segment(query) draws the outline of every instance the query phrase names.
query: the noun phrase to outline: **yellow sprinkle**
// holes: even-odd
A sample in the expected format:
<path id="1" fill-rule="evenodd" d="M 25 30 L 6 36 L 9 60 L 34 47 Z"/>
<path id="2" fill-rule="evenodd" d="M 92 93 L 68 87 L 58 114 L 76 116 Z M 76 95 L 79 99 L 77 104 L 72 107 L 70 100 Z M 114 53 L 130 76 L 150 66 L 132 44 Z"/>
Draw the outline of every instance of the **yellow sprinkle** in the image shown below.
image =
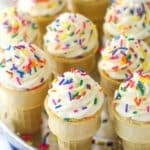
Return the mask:
<path id="1" fill-rule="evenodd" d="M 148 64 L 149 63 L 145 62 L 142 64 L 143 69 L 146 70 L 147 70 Z"/>
<path id="2" fill-rule="evenodd" d="M 83 93 L 84 91 L 85 93 L 85 89 L 83 88 L 81 88 L 79 92 Z"/>
<path id="3" fill-rule="evenodd" d="M 67 34 L 64 33 L 60 35 L 60 40 L 62 40 L 66 39 L 67 35 Z"/>
<path id="4" fill-rule="evenodd" d="M 107 56 L 103 56 L 104 61 L 105 60 L 109 60 L 109 57 Z"/>
<path id="5" fill-rule="evenodd" d="M 55 77 L 52 82 L 55 83 L 58 81 L 57 77 L 56 79 Z"/>
<path id="6" fill-rule="evenodd" d="M 142 46 L 141 48 L 140 46 L 139 51 L 141 52 L 144 57 L 145 59 L 147 55 L 147 54 Z"/>
<path id="7" fill-rule="evenodd" d="M 137 16 L 133 16 L 132 19 L 134 21 L 138 21 L 140 18 Z"/>
<path id="8" fill-rule="evenodd" d="M 147 78 L 141 77 L 140 76 L 140 80 L 143 84 L 147 82 L 149 80 Z"/>
<path id="9" fill-rule="evenodd" d="M 25 49 L 21 52 L 25 55 L 29 54 L 28 53 L 28 50 L 26 49 Z"/>

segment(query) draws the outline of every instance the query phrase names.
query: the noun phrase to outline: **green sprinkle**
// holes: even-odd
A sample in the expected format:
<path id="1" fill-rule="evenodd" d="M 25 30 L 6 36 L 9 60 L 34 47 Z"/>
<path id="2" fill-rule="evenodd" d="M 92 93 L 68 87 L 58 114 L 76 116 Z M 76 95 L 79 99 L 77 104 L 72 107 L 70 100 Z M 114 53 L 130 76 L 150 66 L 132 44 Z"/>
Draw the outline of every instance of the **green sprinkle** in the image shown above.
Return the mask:
<path id="1" fill-rule="evenodd" d="M 80 87 L 83 83 L 83 80 L 80 80 Z"/>
<path id="2" fill-rule="evenodd" d="M 6 66 L 2 63 L 0 63 L 0 67 L 2 67 L 2 68 Z"/>
<path id="3" fill-rule="evenodd" d="M 140 61 L 143 62 L 144 60 L 144 58 L 140 58 Z"/>
<path id="4" fill-rule="evenodd" d="M 75 35 L 74 34 L 74 32 L 72 32 L 68 35 L 71 36 Z"/>
<path id="5" fill-rule="evenodd" d="M 144 95 L 144 88 L 142 82 L 138 81 L 137 86 L 139 90 L 140 91 L 142 96 Z"/>
<path id="6" fill-rule="evenodd" d="M 133 38 L 128 38 L 129 41 L 134 40 L 136 39 Z"/>
<path id="7" fill-rule="evenodd" d="M 130 60 L 132 56 L 131 55 L 130 53 L 128 56 L 127 54 L 127 60 Z"/>
<path id="8" fill-rule="evenodd" d="M 70 118 L 64 118 L 64 121 L 69 122 L 70 120 Z"/>
<path id="9" fill-rule="evenodd" d="M 80 94 L 79 93 L 78 91 L 77 94 L 76 92 L 73 96 L 73 99 Z"/>
<path id="10" fill-rule="evenodd" d="M 17 33 L 15 34 L 14 35 L 13 33 L 12 38 L 14 38 L 19 34 Z"/>
<path id="11" fill-rule="evenodd" d="M 120 88 L 122 92 L 123 90 L 125 92 L 126 91 L 126 87 L 122 87 Z"/>
<path id="12" fill-rule="evenodd" d="M 134 110 L 133 114 L 137 114 L 139 112 L 135 111 Z"/>
<path id="13" fill-rule="evenodd" d="M 95 98 L 94 101 L 94 105 L 98 104 L 97 103 L 97 98 Z"/>
<path id="14" fill-rule="evenodd" d="M 33 23 L 32 25 L 32 29 L 34 29 L 34 30 L 38 28 L 37 24 Z"/>
<path id="15" fill-rule="evenodd" d="M 70 30 L 71 25 L 68 25 L 67 29 Z"/>
<path id="16" fill-rule="evenodd" d="M 34 66 L 34 71 L 37 72 L 37 68 L 35 67 Z"/>

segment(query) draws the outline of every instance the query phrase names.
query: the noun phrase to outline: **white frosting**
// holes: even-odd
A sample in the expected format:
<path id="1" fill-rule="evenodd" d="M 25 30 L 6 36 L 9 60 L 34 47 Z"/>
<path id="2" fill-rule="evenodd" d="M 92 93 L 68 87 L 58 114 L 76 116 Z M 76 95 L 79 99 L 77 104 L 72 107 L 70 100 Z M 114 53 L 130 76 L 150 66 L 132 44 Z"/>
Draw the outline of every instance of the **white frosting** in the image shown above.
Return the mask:
<path id="1" fill-rule="evenodd" d="M 0 84 L 1 84 L 6 87 L 18 90 L 29 90 L 39 86 L 40 85 L 48 79 L 50 74 L 49 60 L 45 52 L 40 49 L 34 45 L 29 44 L 25 43 L 20 43 L 18 44 L 13 46 L 11 45 L 6 49 L 0 51 L 0 73 L 1 71 L 0 78 Z"/>
<path id="2" fill-rule="evenodd" d="M 8 7 L 0 12 L 0 46 L 1 48 L 5 48 L 10 44 L 16 44 L 21 41 L 27 41 L 32 42 L 37 38 L 39 31 L 37 25 L 38 24 L 35 24 L 29 16 L 24 14 L 17 11 L 16 8 L 12 7 Z"/>
<path id="3" fill-rule="evenodd" d="M 83 16 L 79 14 L 67 13 L 63 13 L 65 14 L 60 15 L 56 20 L 47 27 L 47 32 L 44 38 L 46 48 L 50 53 L 60 57 L 67 57 L 72 58 L 82 56 L 89 52 L 95 48 L 97 47 L 98 43 L 97 35 L 97 31 L 95 26 L 90 20 Z"/>
<path id="4" fill-rule="evenodd" d="M 137 71 L 139 70 L 150 71 L 149 59 L 150 53 L 150 47 L 149 47 L 141 40 L 135 39 L 130 37 L 118 36 L 117 36 L 112 39 L 113 40 L 107 42 L 104 48 L 101 52 L 101 59 L 99 62 L 98 66 L 99 70 L 103 70 L 113 79 L 121 79 L 121 80 L 131 76 L 132 75 L 131 72 Z"/>
<path id="5" fill-rule="evenodd" d="M 134 74 L 133 78 L 132 78 L 126 82 L 122 83 L 121 84 L 119 88 L 115 93 L 116 110 L 121 116 L 130 118 L 134 120 L 148 122 L 150 121 L 150 75 L 149 73 L 137 74 L 139 73 L 134 73 Z"/>
<path id="6" fill-rule="evenodd" d="M 55 15 L 61 11 L 64 7 L 66 3 L 66 1 L 64 0 L 19 0 L 18 3 L 18 9 L 24 12 L 28 13 L 32 16 L 46 16 L 50 15 L 51 16 Z"/>
<path id="7" fill-rule="evenodd" d="M 150 5 L 148 5 L 148 0 L 122 0 L 120 1 L 118 0 L 118 2 L 112 4 L 110 8 L 108 8 L 105 18 L 104 29 L 105 31 L 114 36 L 115 35 L 119 35 L 122 33 L 128 36 L 136 37 L 137 38 L 144 39 L 150 36 Z"/>
<path id="8" fill-rule="evenodd" d="M 48 105 L 51 110 L 51 111 L 64 120 L 81 119 L 88 117 L 90 117 L 96 113 L 102 106 L 104 99 L 104 95 L 102 90 L 100 86 L 88 75 L 84 72 L 76 70 L 73 71 L 64 73 L 64 75 L 59 77 L 52 83 L 52 87 L 48 92 Z"/>

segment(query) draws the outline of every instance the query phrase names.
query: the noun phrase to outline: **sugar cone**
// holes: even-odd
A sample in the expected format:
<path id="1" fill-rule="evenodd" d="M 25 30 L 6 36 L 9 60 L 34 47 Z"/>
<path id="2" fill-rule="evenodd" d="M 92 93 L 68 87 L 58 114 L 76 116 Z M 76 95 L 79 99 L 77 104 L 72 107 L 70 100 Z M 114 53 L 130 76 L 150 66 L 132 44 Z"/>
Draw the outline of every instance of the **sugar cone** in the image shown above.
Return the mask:
<path id="1" fill-rule="evenodd" d="M 71 7 L 73 12 L 77 12 L 82 14 L 91 19 L 92 20 L 103 20 L 106 12 L 106 10 L 110 2 L 109 0 L 102 0 L 104 1 L 98 0 L 90 0 L 85 2 L 85 0 L 70 0 L 71 2 L 69 3 L 72 3 L 72 7 Z"/>
<path id="2" fill-rule="evenodd" d="M 115 130 L 117 134 L 122 140 L 124 150 L 149 150 L 150 148 L 150 127 L 149 123 L 131 120 L 130 118 L 125 118 L 120 116 L 115 110 L 115 105 L 112 105 L 112 112 L 114 116 L 114 120 Z"/>
<path id="3" fill-rule="evenodd" d="M 33 133 L 40 129 L 41 121 L 41 115 L 43 104 L 43 102 L 47 93 L 49 83 L 51 79 L 48 79 L 44 84 L 37 88 L 33 90 L 27 91 L 19 91 L 12 89 L 7 88 L 2 86 L 1 84 L 0 89 L 0 93 L 1 97 L 0 101 L 5 108 L 4 110 L 6 111 L 9 120 L 10 119 L 13 123 L 15 127 L 16 131 L 16 132 L 23 133 Z"/>
<path id="4" fill-rule="evenodd" d="M 119 85 L 120 85 L 121 81 L 117 80 L 115 80 L 109 77 L 105 72 L 105 71 L 99 69 L 100 77 L 100 81 L 102 88 L 103 86 L 104 92 L 108 97 L 113 97 L 114 95 L 115 90 L 118 89 Z"/>
<path id="5" fill-rule="evenodd" d="M 53 69 L 52 67 L 54 74 L 62 74 L 66 71 L 70 70 L 72 68 L 81 68 L 85 70 L 86 72 L 90 73 L 96 66 L 96 53 L 98 49 L 98 46 L 95 46 L 97 47 L 92 50 L 86 55 L 81 58 L 67 58 L 59 57 L 52 55 L 48 52 L 49 54 L 50 59 L 51 63 L 52 65 L 53 63 Z"/>
<path id="6" fill-rule="evenodd" d="M 91 145 L 91 140 L 92 136 L 96 133 L 100 126 L 100 114 L 102 110 L 102 108 L 94 115 L 92 117 L 85 119 L 80 120 L 75 122 L 68 122 L 61 119 L 57 116 L 49 109 L 48 104 L 48 96 L 45 100 L 45 107 L 47 114 L 48 112 L 49 119 L 48 123 L 51 130 L 58 138 L 58 142 L 60 150 L 82 150 L 86 148 L 88 149 L 86 150 L 90 149 Z"/>
<path id="7" fill-rule="evenodd" d="M 43 47 L 43 42 L 42 38 L 43 38 L 40 33 L 40 31 L 34 41 L 30 42 L 36 45 L 40 48 L 42 49 Z"/>
<path id="8" fill-rule="evenodd" d="M 42 36 L 46 33 L 46 29 L 47 25 L 48 25 L 53 21 L 55 20 L 58 15 L 67 11 L 67 7 L 64 7 L 60 12 L 53 16 L 48 15 L 50 16 L 40 16 L 32 17 L 32 18 L 38 25 L 40 32 Z"/>

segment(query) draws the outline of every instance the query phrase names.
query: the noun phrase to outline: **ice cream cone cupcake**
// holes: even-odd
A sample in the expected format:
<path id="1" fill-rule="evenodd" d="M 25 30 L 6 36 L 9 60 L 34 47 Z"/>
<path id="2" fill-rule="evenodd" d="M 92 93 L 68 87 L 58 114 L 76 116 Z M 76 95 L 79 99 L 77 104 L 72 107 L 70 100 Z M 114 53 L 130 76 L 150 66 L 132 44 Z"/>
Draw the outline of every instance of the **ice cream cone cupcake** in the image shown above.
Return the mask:
<path id="1" fill-rule="evenodd" d="M 69 4 L 70 3 L 71 3 L 70 6 L 71 11 L 77 13 L 79 13 L 85 16 L 93 21 L 97 27 L 100 40 L 100 42 L 101 42 L 103 34 L 103 31 L 102 27 L 104 20 L 104 15 L 105 17 L 106 10 L 109 5 L 110 1 L 108 0 L 102 0 L 104 1 L 100 0 L 70 0 Z"/>
<path id="2" fill-rule="evenodd" d="M 100 126 L 100 116 L 103 104 L 104 98 L 103 92 L 101 87 L 89 76 L 85 72 L 78 70 L 73 70 L 64 73 L 63 76 L 59 76 L 56 80 L 53 81 L 51 89 L 49 89 L 48 94 L 45 100 L 45 109 L 48 114 L 49 118 L 49 122 L 48 122 L 50 129 L 58 138 L 59 149 L 64 150 L 84 150 L 82 149 L 91 150 L 91 142 L 92 136 L 96 133 Z"/>
<path id="3" fill-rule="evenodd" d="M 150 55 L 150 49 L 144 41 L 137 39 L 136 39 L 129 37 L 119 36 L 115 36 L 112 40 L 107 42 L 105 46 L 102 50 L 101 53 L 101 57 L 98 64 L 98 69 L 101 76 L 101 85 L 104 89 L 105 94 L 108 96 L 113 97 L 114 93 L 115 90 L 119 87 L 120 83 L 126 79 L 128 79 L 133 76 L 132 72 L 141 70 L 150 71 L 149 59 Z"/>
<path id="4" fill-rule="evenodd" d="M 108 8 L 105 18 L 104 28 L 104 32 L 107 39 L 109 39 L 113 37 L 118 35 L 123 34 L 127 36 L 132 36 L 132 37 L 144 40 L 149 46 L 150 44 L 150 2 L 149 2 L 146 0 L 131 0 L 133 1 L 127 0 L 118 0 L 112 4 L 110 8 Z"/>
<path id="5" fill-rule="evenodd" d="M 125 82 L 120 84 L 119 88 L 120 89 L 116 90 L 114 100 L 112 104 L 112 113 L 114 117 L 114 122 L 115 130 L 118 136 L 122 139 L 123 147 L 124 150 L 149 150 L 150 148 L 150 123 L 149 125 L 150 119 L 150 73 L 134 73 L 133 77 Z"/>
<path id="6" fill-rule="evenodd" d="M 17 44 L 21 41 L 24 41 L 33 43 L 39 46 L 41 46 L 41 36 L 37 25 L 31 18 L 31 17 L 18 11 L 15 7 L 8 7 L 0 12 L 0 31 L 1 35 L 0 40 L 0 48 L 6 49 L 9 45 L 10 44 Z"/>
<path id="7" fill-rule="evenodd" d="M 98 44 L 97 31 L 95 25 L 90 20 L 83 16 L 79 14 L 69 13 L 65 13 L 61 15 L 54 21 L 54 22 L 47 27 L 47 32 L 44 38 L 44 47 L 46 51 L 48 51 L 51 61 L 53 61 L 55 74 L 61 74 L 73 67 L 78 67 L 82 68 L 88 72 L 88 73 L 92 71 L 95 68 L 96 62 L 95 56 L 98 48 Z"/>
<path id="8" fill-rule="evenodd" d="M 41 34 L 44 35 L 46 31 L 46 26 L 52 22 L 59 14 L 64 12 L 67 11 L 66 4 L 66 0 L 18 0 L 18 9 L 22 11 L 31 15 L 33 19 L 33 20 L 37 22 L 40 29 Z"/>
<path id="9" fill-rule="evenodd" d="M 10 45 L 8 49 L 0 49 L 0 73 L 1 71 L 0 78 L 0 93 L 1 97 L 0 102 L 4 107 L 6 111 L 9 120 L 11 120 L 14 125 L 16 132 L 23 133 L 33 133 L 40 129 L 41 121 L 41 114 L 42 110 L 43 102 L 47 93 L 48 88 L 51 78 L 50 65 L 47 57 L 45 53 L 40 49 L 34 45 L 25 43 L 20 43 L 16 45 Z"/>

